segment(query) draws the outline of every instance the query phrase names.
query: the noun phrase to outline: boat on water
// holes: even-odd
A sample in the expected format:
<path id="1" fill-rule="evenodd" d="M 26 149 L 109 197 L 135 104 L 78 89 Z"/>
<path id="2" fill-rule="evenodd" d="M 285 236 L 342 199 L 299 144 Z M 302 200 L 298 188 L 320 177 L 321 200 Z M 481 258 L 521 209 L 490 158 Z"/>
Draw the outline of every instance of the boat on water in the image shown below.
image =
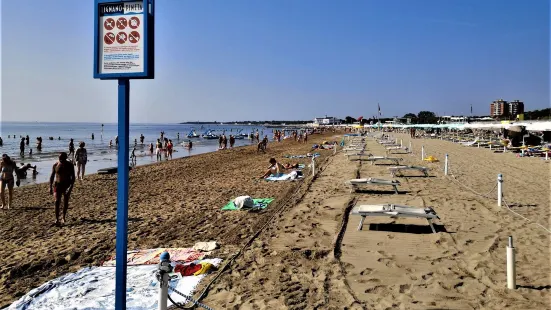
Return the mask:
<path id="1" fill-rule="evenodd" d="M 198 138 L 201 137 L 197 134 L 195 130 L 193 130 L 186 136 L 189 138 Z"/>
<path id="2" fill-rule="evenodd" d="M 212 130 L 209 130 L 203 134 L 202 137 L 204 139 L 218 139 L 219 137 L 218 135 L 214 134 Z"/>

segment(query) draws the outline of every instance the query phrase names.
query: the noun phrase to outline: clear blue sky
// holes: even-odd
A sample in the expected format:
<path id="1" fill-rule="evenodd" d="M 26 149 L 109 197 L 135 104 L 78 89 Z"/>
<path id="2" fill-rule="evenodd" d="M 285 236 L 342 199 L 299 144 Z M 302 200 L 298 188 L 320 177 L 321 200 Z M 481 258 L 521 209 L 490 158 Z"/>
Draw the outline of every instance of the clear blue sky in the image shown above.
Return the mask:
<path id="1" fill-rule="evenodd" d="M 233 120 L 309 119 L 326 114 L 339 117 L 375 115 L 380 101 L 383 117 L 425 110 L 440 114 L 469 114 L 471 103 L 475 114 L 488 114 L 490 101 L 500 98 L 524 100 L 528 110 L 549 107 L 550 8 L 548 0 L 394 0 L 330 1 L 322 0 L 222 1 L 156 0 L 156 80 L 131 81 L 131 122 L 172 122 L 202 120 L 228 121 Z M 1 0 L 2 95 L 1 120 L 6 121 L 84 121 L 115 122 L 117 113 L 116 98 L 116 81 L 101 81 L 92 79 L 93 23 L 93 0 Z"/>

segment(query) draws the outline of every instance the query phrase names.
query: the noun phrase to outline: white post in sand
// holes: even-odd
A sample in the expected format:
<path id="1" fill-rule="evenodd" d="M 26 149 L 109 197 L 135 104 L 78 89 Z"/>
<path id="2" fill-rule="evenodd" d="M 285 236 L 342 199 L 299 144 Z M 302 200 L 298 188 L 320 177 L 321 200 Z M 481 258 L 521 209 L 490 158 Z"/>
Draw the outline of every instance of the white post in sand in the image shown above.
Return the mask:
<path id="1" fill-rule="evenodd" d="M 444 171 L 445 175 L 448 175 L 448 154 L 445 154 L 445 164 Z"/>
<path id="2" fill-rule="evenodd" d="M 497 180 L 498 184 L 497 183 L 498 206 L 501 207 L 502 205 L 502 201 L 503 191 L 502 193 L 503 188 L 502 187 L 503 183 L 503 179 L 502 174 L 498 174 Z"/>
<path id="3" fill-rule="evenodd" d="M 412 142 L 410 139 L 409 146 L 409 152 L 412 153 L 413 153 L 412 146 Z"/>
<path id="4" fill-rule="evenodd" d="M 509 236 L 508 241 L 508 245 L 506 250 L 507 264 L 507 288 L 510 289 L 516 289 L 516 278 L 515 257 L 515 252 L 514 250 L 512 236 Z"/>
<path id="5" fill-rule="evenodd" d="M 423 161 L 425 157 L 425 153 L 424 146 L 422 146 L 421 151 L 421 158 Z"/>
<path id="6" fill-rule="evenodd" d="M 336 154 L 337 150 L 338 143 L 335 141 L 334 146 L 334 150 L 333 154 Z"/>
<path id="7" fill-rule="evenodd" d="M 312 176 L 316 175 L 315 174 L 315 157 L 313 157 L 312 160 Z"/>
<path id="8" fill-rule="evenodd" d="M 403 141 L 404 140 L 400 139 L 400 147 L 403 147 Z"/>

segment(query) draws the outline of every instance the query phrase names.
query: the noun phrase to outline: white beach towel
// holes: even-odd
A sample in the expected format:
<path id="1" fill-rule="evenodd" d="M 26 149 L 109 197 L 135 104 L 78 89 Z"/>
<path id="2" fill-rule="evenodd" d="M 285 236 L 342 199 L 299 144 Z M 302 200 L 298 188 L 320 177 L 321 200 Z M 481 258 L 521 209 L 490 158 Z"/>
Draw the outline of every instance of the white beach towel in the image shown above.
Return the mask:
<path id="1" fill-rule="evenodd" d="M 75 310 L 106 309 L 115 309 L 115 267 L 87 267 L 74 273 L 68 274 L 47 282 L 39 287 L 32 290 L 8 307 L 7 310 L 21 310 L 44 309 L 58 310 L 67 309 Z M 127 270 L 127 309 L 140 310 L 156 310 L 158 306 L 158 298 L 159 284 L 155 276 L 157 265 L 143 265 L 141 266 L 129 266 Z M 170 286 L 187 295 L 192 295 L 197 286 L 206 275 L 198 275 L 178 278 L 170 281 Z M 169 290 L 171 298 L 176 302 L 187 302 L 184 298 Z M 208 262 L 216 266 L 220 264 L 221 259 L 206 259 L 202 262 Z M 173 304 L 168 300 L 168 306 Z"/>

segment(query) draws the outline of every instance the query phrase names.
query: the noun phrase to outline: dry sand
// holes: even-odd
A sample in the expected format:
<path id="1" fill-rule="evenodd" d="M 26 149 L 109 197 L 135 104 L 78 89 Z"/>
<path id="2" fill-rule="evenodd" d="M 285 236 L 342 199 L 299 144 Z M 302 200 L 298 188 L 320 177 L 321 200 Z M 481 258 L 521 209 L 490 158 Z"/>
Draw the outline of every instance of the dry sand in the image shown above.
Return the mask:
<path id="1" fill-rule="evenodd" d="M 250 148 L 203 155 L 137 169 L 131 173 L 130 223 L 129 247 L 191 246 L 196 241 L 217 240 L 223 245 L 217 256 L 227 260 L 246 243 L 265 223 L 269 224 L 213 284 L 202 302 L 217 309 L 550 309 L 551 271 L 549 257 L 550 237 L 544 230 L 517 217 L 505 209 L 499 210 L 495 201 L 475 194 L 468 187 L 482 193 L 490 191 L 494 186 L 497 173 L 504 173 L 506 201 L 522 203 L 511 208 L 549 228 L 549 164 L 537 159 L 516 158 L 511 154 L 495 154 L 486 149 L 470 148 L 439 140 L 413 140 L 415 155 L 399 155 L 407 163 L 421 165 L 419 152 L 422 143 L 428 154 L 443 160 L 445 152 L 450 155 L 451 170 L 458 180 L 447 179 L 439 169 L 443 163 L 425 164 L 433 169 L 430 178 L 400 177 L 402 194 L 374 192 L 349 193 L 343 182 L 356 176 L 389 178 L 388 166 L 348 160 L 340 152 L 333 156 L 331 151 L 322 151 L 323 156 L 318 162 L 321 169 L 315 177 L 292 183 L 267 183 L 251 179 L 261 173 L 268 158 L 289 153 L 305 153 L 308 147 L 292 143 L 271 144 L 267 155 L 258 155 Z M 48 227 L 53 219 L 52 203 L 45 184 L 17 190 L 18 210 L 0 213 L 1 228 L 0 304 L 4 304 L 46 280 L 88 264 L 96 264 L 114 251 L 116 177 L 93 176 L 75 190 L 75 202 L 69 214 L 72 219 L 67 227 L 60 229 Z M 360 217 L 347 215 L 353 205 L 391 202 L 419 206 L 433 206 L 442 219 L 436 222 L 439 232 L 433 235 L 423 219 L 366 219 L 363 231 L 356 231 Z M 218 211 L 233 196 L 242 194 L 278 198 L 264 213 Z M 517 291 L 505 290 L 505 246 L 509 235 L 513 235 L 517 253 Z M 383 147 L 370 140 L 368 149 L 376 155 L 384 155 Z M 323 137 L 312 136 L 312 143 L 319 142 Z M 201 285 L 200 290 L 214 277 L 210 276 Z M 400 135 L 406 145 L 410 139 Z"/>
<path id="2" fill-rule="evenodd" d="M 494 188 L 498 172 L 503 174 L 505 200 L 521 204 L 510 207 L 515 211 L 549 228 L 550 201 L 549 196 L 549 164 L 539 159 L 517 158 L 512 154 L 498 154 L 489 150 L 463 146 L 446 141 L 413 139 L 413 155 L 401 155 L 405 164 L 424 165 L 432 168 L 431 177 L 398 177 L 406 194 L 390 195 L 367 193 L 358 194 L 358 204 L 393 203 L 423 207 L 432 206 L 442 219 L 437 222 L 439 234 L 432 234 L 425 220 L 380 218 L 366 219 L 362 231 L 357 231 L 359 217 L 351 216 L 343 242 L 343 261 L 347 267 L 347 278 L 358 299 L 369 309 L 549 309 L 551 299 L 550 234 L 538 226 L 530 224 L 506 210 L 497 208 L 495 189 L 486 199 L 466 188 L 484 195 Z M 509 235 L 513 236 L 517 254 L 517 291 L 506 290 L 506 243 Z M 362 164 L 361 177 L 389 177 L 388 166 Z M 457 180 L 443 176 L 444 153 L 449 153 L 450 169 Z M 439 163 L 421 163 L 421 145 L 427 154 L 440 159 Z M 384 155 L 384 148 L 371 140 L 368 148 L 374 155 Z M 407 135 L 396 135 L 407 146 L 410 140 Z M 416 171 L 407 175 L 420 175 Z"/>

